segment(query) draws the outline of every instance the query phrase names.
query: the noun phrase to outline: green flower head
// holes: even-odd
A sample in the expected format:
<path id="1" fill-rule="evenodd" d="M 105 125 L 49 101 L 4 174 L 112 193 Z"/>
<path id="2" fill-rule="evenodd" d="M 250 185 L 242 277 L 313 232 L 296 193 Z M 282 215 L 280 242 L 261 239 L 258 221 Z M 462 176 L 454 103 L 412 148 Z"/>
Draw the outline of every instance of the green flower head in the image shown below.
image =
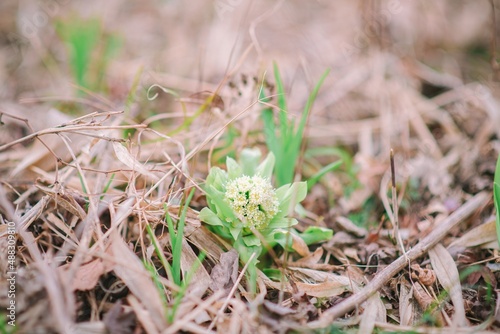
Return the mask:
<path id="1" fill-rule="evenodd" d="M 234 241 L 242 234 L 244 243 L 248 246 L 260 246 L 260 240 L 253 235 L 252 230 L 258 230 L 267 238 L 272 238 L 276 229 L 285 228 L 296 224 L 297 220 L 287 217 L 291 203 L 298 203 L 304 199 L 307 191 L 306 182 L 301 182 L 285 185 L 276 190 L 272 185 L 271 179 L 275 161 L 274 155 L 270 153 L 260 164 L 261 154 L 260 149 L 243 149 L 238 162 L 228 156 L 226 161 L 227 171 L 214 166 L 210 171 L 204 187 L 207 197 L 208 207 L 200 211 L 199 219 L 212 226 L 213 230 L 219 235 Z"/>

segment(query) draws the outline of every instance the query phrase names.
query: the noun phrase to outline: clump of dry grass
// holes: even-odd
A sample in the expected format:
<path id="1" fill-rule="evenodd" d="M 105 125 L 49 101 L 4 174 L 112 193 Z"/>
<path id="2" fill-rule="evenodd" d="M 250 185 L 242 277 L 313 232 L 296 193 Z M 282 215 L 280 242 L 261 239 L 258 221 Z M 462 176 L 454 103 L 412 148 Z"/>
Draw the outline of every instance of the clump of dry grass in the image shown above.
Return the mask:
<path id="1" fill-rule="evenodd" d="M 16 67 L 16 41 L 1 41 L 0 62 L 11 69 L 3 74 L 0 143 L 0 245 L 8 250 L 9 222 L 15 223 L 16 323 L 20 333 L 209 333 L 213 332 L 246 333 L 392 331 L 438 332 L 499 331 L 498 282 L 500 278 L 491 189 L 498 149 L 498 84 L 486 77 L 488 61 L 471 54 L 472 48 L 488 48 L 489 5 L 479 5 L 472 14 L 466 4 L 442 0 L 429 5 L 403 3 L 387 17 L 387 2 L 306 5 L 315 21 L 294 0 L 271 7 L 263 1 L 242 2 L 221 18 L 205 16 L 216 11 L 205 5 L 190 13 L 179 3 L 122 7 L 119 1 L 110 1 L 104 26 L 127 35 L 123 54 L 108 65 L 107 92 L 76 94 L 67 82 L 68 71 L 57 65 L 45 70 L 40 55 L 48 54 L 62 61 L 63 48 L 49 25 L 38 28 L 42 31 L 29 40 L 30 50 Z M 201 186 L 211 166 L 222 164 L 226 155 L 236 155 L 245 147 L 257 146 L 266 150 L 260 117 L 259 90 L 264 87 L 266 95 L 275 98 L 271 76 L 263 74 L 271 56 L 278 60 L 287 91 L 290 119 L 297 119 L 315 78 L 329 66 L 332 70 L 319 94 L 303 138 L 307 142 L 298 178 L 306 179 L 341 155 L 344 169 L 326 175 L 307 194 L 297 228 L 302 231 L 312 225 L 333 228 L 333 239 L 311 248 L 296 244 L 297 253 L 278 252 L 261 262 L 280 273 L 281 280 L 259 273 L 256 296 L 248 291 L 244 268 L 227 241 L 210 232 L 198 219 L 198 211 L 207 205 Z M 191 189 L 196 191 L 187 211 L 180 263 L 186 287 L 170 281 L 162 256 L 172 263 L 172 247 L 165 215 L 179 221 L 184 201 Z M 9 262 L 2 256 L 0 289 L 2 310 L 7 308 Z M 389 163 L 389 150 L 395 150 L 395 187 L 399 210 L 394 210 Z M 204 44 L 200 68 L 187 56 Z M 80 6 L 73 4 L 60 8 L 51 21 Z M 142 51 L 148 58 L 144 72 L 137 64 Z M 32 15 L 22 4 L 9 10 Z M 162 31 L 163 22 L 179 22 Z M 0 29 L 16 29 L 8 21 Z M 400 239 L 407 253 L 403 253 L 396 240 Z M 91 1 L 87 10 L 101 6 Z M 393 228 L 398 220 L 400 225 L 396 236 Z M 429 24 L 416 24 L 423 16 Z M 351 26 L 352 16 L 360 22 Z M 187 23 L 176 17 L 190 17 Z M 182 41 L 179 36 L 194 36 Z"/>

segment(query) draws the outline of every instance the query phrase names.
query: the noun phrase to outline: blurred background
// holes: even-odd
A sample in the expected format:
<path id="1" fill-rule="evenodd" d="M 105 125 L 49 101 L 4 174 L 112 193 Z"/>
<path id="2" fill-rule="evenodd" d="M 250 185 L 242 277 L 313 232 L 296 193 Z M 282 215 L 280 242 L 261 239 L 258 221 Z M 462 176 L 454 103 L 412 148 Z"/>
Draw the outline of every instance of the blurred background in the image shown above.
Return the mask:
<path id="1" fill-rule="evenodd" d="M 457 80 L 470 81 L 486 81 L 491 77 L 490 44 L 495 30 L 492 24 L 492 6 L 489 0 L 461 1 L 442 0 L 427 2 L 399 0 L 345 1 L 292 1 L 226 0 L 185 2 L 172 0 L 158 1 L 80 1 L 63 0 L 25 1 L 5 0 L 0 5 L 0 99 L 7 100 L 54 95 L 63 96 L 74 94 L 76 84 L 96 92 L 105 92 L 109 99 L 119 105 L 128 91 L 135 76 L 142 67 L 146 79 L 189 91 L 208 89 L 221 83 L 226 75 L 237 67 L 237 71 L 251 76 L 261 74 L 275 60 L 283 70 L 286 81 L 296 89 L 297 100 L 303 99 L 302 93 L 327 67 L 333 70 L 327 81 L 330 97 L 341 93 L 333 91 L 335 84 L 350 79 L 353 86 L 359 85 L 353 77 L 364 66 L 378 67 L 376 53 L 392 54 L 391 68 L 405 71 L 409 79 L 431 75 L 426 67 L 448 75 L 440 78 L 444 85 L 458 84 Z M 419 88 L 430 95 L 438 92 L 432 87 L 431 77 Z M 359 63 L 366 58 L 373 64 Z M 366 80 L 377 76 L 372 72 Z"/>
<path id="2" fill-rule="evenodd" d="M 157 130 L 164 133 L 182 124 L 186 112 L 193 114 L 208 95 L 217 92 L 216 111 L 195 116 L 187 132 L 175 133 L 178 139 L 191 138 L 190 147 L 203 142 L 210 130 L 222 128 L 231 121 L 236 130 L 226 131 L 230 148 L 220 151 L 219 158 L 247 146 L 263 144 L 263 137 L 251 132 L 261 128 L 258 98 L 261 87 L 268 96 L 273 94 L 273 61 L 280 68 L 286 90 L 289 116 L 292 120 L 301 113 L 310 92 L 326 69 L 330 70 L 315 103 L 306 134 L 309 147 L 343 147 L 356 162 L 362 183 L 377 192 L 379 179 L 370 179 L 384 172 L 391 146 L 407 162 L 400 171 L 421 179 L 432 168 L 432 176 L 424 181 L 434 195 L 444 196 L 442 189 L 455 186 L 474 192 L 490 186 L 496 149 L 499 128 L 494 126 L 499 120 L 496 48 L 498 23 L 494 14 L 496 1 L 462 1 L 448 0 L 426 1 L 391 0 L 353 1 L 295 1 L 225 0 L 184 2 L 175 0 L 153 1 L 72 1 L 68 0 L 20 1 L 7 0 L 0 3 L 0 110 L 30 121 L 31 129 L 18 119 L 4 118 L 5 123 L 17 124 L 2 132 L 0 143 L 6 143 L 31 131 L 43 129 L 95 111 L 125 110 L 129 123 L 153 122 Z M 469 162 L 456 168 L 459 159 Z M 332 162 L 327 156 L 321 163 Z"/>

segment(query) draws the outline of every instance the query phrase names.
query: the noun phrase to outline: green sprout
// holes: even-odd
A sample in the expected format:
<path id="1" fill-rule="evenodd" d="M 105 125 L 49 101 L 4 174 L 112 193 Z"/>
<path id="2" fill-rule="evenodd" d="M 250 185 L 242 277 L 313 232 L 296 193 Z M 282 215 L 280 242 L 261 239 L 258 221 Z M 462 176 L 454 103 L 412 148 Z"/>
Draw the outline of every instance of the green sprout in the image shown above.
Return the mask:
<path id="1" fill-rule="evenodd" d="M 272 246 L 281 241 L 281 238 L 275 237 L 278 232 L 282 232 L 297 223 L 296 219 L 288 217 L 290 209 L 305 198 L 307 191 L 307 182 L 299 182 L 284 185 L 277 189 L 272 186 L 271 178 L 275 162 L 274 154 L 270 152 L 260 165 L 261 153 L 259 149 L 244 149 L 241 153 L 239 163 L 228 156 L 226 161 L 227 171 L 215 166 L 209 172 L 204 189 L 207 195 L 208 206 L 200 211 L 199 219 L 210 225 L 215 233 L 232 242 L 234 247 L 238 250 L 242 261 L 246 262 L 254 252 L 257 257 L 262 253 L 263 243 Z"/>
<path id="2" fill-rule="evenodd" d="M 286 184 L 293 180 L 297 163 L 301 152 L 307 120 L 317 96 L 320 88 L 329 72 L 329 70 L 325 71 L 309 96 L 298 124 L 287 117 L 288 110 L 286 101 L 285 90 L 277 64 L 274 62 L 274 73 L 278 96 L 277 97 L 277 103 L 279 108 L 278 117 L 278 125 L 275 125 L 274 114 L 273 108 L 266 104 L 261 116 L 264 124 L 263 130 L 268 148 L 277 158 L 276 162 L 277 166 L 275 175 L 278 186 Z M 315 183 L 325 174 L 338 168 L 339 164 L 336 162 L 327 166 L 314 177 L 308 181 L 310 187 Z M 264 90 L 260 89 L 259 100 L 266 103 L 271 100 L 264 95 Z"/>
<path id="3" fill-rule="evenodd" d="M 81 90 L 98 90 L 104 88 L 104 76 L 110 60 L 112 59 L 121 47 L 122 41 L 117 35 L 107 32 L 104 28 L 101 20 L 97 18 L 85 19 L 77 16 L 70 19 L 57 21 L 55 28 L 62 41 L 66 44 L 68 50 L 69 62 L 72 71 L 76 82 Z"/>

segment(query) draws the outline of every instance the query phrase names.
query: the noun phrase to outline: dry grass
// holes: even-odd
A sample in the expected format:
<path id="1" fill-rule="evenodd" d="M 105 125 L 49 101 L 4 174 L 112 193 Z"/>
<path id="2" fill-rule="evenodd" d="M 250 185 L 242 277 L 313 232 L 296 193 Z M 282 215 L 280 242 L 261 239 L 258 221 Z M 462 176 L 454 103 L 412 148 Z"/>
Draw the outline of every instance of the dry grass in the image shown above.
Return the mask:
<path id="1" fill-rule="evenodd" d="M 1 271 L 0 302 L 2 313 L 7 313 L 10 271 L 16 270 L 16 333 L 176 333 L 395 332 L 446 333 L 499 332 L 500 326 L 499 288 L 500 270 L 491 192 L 500 136 L 499 77 L 496 61 L 490 61 L 495 33 L 490 2 L 441 0 L 432 2 L 388 1 L 301 2 L 297 1 L 197 1 L 191 7 L 180 1 L 138 2 L 111 0 L 102 5 L 100 1 L 36 3 L 5 1 L 0 5 L 0 89 L 0 218 Z M 279 64 L 287 91 L 290 119 L 296 119 L 317 79 L 326 68 L 331 69 L 314 106 L 305 135 L 307 146 L 296 178 L 305 180 L 343 153 L 344 165 L 339 171 L 325 175 L 307 194 L 297 230 L 313 225 L 334 229 L 333 239 L 292 255 L 275 250 L 275 256 L 262 261 L 271 268 L 279 268 L 288 281 L 275 281 L 260 273 L 255 296 L 248 291 L 244 268 L 227 242 L 209 231 L 196 215 L 207 204 L 201 187 L 211 165 L 223 166 L 226 155 L 237 155 L 243 148 L 257 146 L 266 151 L 258 98 L 263 79 L 267 95 L 273 96 L 272 60 Z M 104 33 L 121 39 L 119 51 L 107 60 L 101 83 L 93 89 L 79 89 L 71 70 L 71 56 L 55 29 L 56 22 L 75 20 L 75 13 L 84 18 L 99 17 Z M 196 267 L 184 290 L 171 281 L 154 247 L 155 243 L 169 262 L 173 260 L 164 207 L 176 221 L 181 214 L 182 201 L 192 188 L 197 189 L 187 212 L 180 264 L 184 274 Z M 400 210 L 393 212 L 389 150 L 395 151 L 396 191 Z M 9 221 L 16 226 L 15 260 L 12 268 L 7 260 Z M 90 81 L 101 73 L 96 62 L 86 70 Z M 200 113 L 199 108 L 214 91 L 216 98 Z M 93 50 L 92 59 L 98 59 L 103 45 Z M 2 330 L 10 334 L 12 327 L 4 324 Z M 206 255 L 201 264 L 198 256 L 202 250 Z"/>

